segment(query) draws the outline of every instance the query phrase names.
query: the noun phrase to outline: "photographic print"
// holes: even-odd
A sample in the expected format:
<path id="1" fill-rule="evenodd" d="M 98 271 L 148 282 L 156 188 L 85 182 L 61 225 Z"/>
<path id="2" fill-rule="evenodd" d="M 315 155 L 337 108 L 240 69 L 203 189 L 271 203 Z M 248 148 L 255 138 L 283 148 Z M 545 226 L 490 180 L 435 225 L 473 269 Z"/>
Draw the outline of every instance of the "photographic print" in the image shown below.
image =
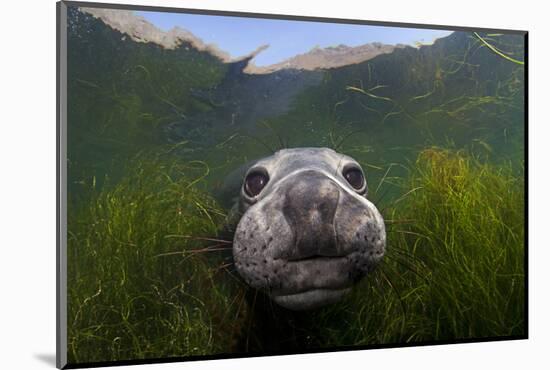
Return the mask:
<path id="1" fill-rule="evenodd" d="M 59 144 L 58 367 L 73 367 L 254 356 L 526 338 L 526 76 L 527 32 L 405 24 L 69 2 L 58 4 Z"/>

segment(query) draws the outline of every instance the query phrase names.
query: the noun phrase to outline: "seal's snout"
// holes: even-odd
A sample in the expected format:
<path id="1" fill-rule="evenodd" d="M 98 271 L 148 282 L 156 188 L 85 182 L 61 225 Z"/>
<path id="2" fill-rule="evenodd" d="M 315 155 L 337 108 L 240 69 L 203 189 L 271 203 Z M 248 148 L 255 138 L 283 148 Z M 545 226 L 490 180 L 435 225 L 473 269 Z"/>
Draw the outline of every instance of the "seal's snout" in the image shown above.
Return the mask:
<path id="1" fill-rule="evenodd" d="M 338 255 L 334 220 L 340 196 L 340 190 L 337 184 L 323 174 L 313 171 L 305 171 L 289 181 L 285 191 L 285 199 L 282 212 L 293 232 L 294 238 L 293 249 L 289 251 L 288 260 L 293 260 L 309 258 L 315 256 L 334 256 Z"/>

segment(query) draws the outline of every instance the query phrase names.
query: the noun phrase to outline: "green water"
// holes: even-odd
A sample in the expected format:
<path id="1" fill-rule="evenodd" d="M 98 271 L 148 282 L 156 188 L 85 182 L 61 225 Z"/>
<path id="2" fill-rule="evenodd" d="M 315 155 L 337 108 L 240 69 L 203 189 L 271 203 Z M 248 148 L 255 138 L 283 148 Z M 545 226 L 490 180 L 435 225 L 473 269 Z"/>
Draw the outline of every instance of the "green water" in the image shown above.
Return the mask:
<path id="1" fill-rule="evenodd" d="M 386 217 L 414 215 L 413 205 L 421 206 L 459 204 L 469 201 L 478 208 L 489 206 L 484 218 L 499 226 L 485 239 L 471 239 L 480 209 L 464 207 L 462 215 L 447 214 L 432 225 L 427 214 L 422 224 L 410 226 L 427 234 L 431 224 L 430 248 L 456 239 L 446 234 L 453 229 L 461 243 L 509 245 L 510 253 L 494 281 L 482 283 L 472 279 L 472 291 L 496 290 L 477 311 L 467 304 L 428 313 L 426 299 L 439 300 L 428 292 L 409 303 L 420 287 L 398 282 L 399 264 L 363 287 L 379 300 L 388 300 L 386 320 L 395 315 L 391 309 L 404 313 L 403 304 L 416 313 L 415 319 L 388 322 L 387 331 L 376 327 L 364 332 L 374 324 L 362 316 L 347 316 L 342 312 L 375 309 L 357 297 L 319 315 L 328 329 L 310 344 L 314 347 L 519 335 L 523 332 L 523 309 L 501 311 L 497 323 L 483 323 L 483 316 L 503 303 L 488 299 L 508 290 L 515 295 L 502 300 L 522 304 L 523 262 L 524 76 L 524 66 L 509 60 L 487 47 L 487 43 L 514 60 L 523 60 L 524 35 L 456 32 L 430 46 L 406 47 L 359 64 L 321 71 L 282 71 L 266 75 L 247 75 L 239 65 L 225 64 L 209 54 L 185 45 L 170 51 L 153 44 L 134 42 L 92 17 L 70 7 L 68 41 L 69 330 L 69 358 L 74 362 L 214 354 L 232 352 L 248 312 L 232 301 L 237 289 L 211 271 L 213 265 L 225 266 L 226 260 L 168 260 L 150 257 L 186 248 L 205 246 L 199 242 L 175 244 L 167 235 L 217 236 L 228 200 L 219 198 L 228 175 L 242 164 L 285 147 L 327 146 L 356 158 L 366 171 L 370 198 L 387 212 Z M 458 172 L 450 178 L 470 178 L 470 185 L 456 188 L 445 182 L 435 186 L 434 181 L 450 174 L 437 168 Z M 399 236 L 392 240 L 414 255 L 418 241 Z M 475 270 L 462 260 L 462 269 L 448 272 L 449 286 L 462 279 L 457 274 Z M 402 202 L 418 182 L 432 193 Z M 461 327 L 456 320 L 468 310 L 476 312 L 469 327 Z M 330 325 L 330 320 L 343 317 L 350 329 L 342 331 Z M 416 256 L 428 264 L 441 256 L 436 253 Z M 502 184 L 511 184 L 512 193 L 490 193 L 507 188 Z M 226 315 L 233 315 L 234 323 L 228 327 Z M 445 159 L 425 163 L 427 157 Z M 445 201 L 437 200 L 451 188 Z M 465 252 L 460 258 L 478 258 Z M 350 326 L 362 324 L 360 332 Z M 205 290 L 216 293 L 205 298 Z M 433 274 L 423 271 L 426 280 Z"/>
<path id="2" fill-rule="evenodd" d="M 248 75 L 239 71 L 228 73 L 228 66 L 210 55 L 184 46 L 175 50 L 165 50 L 153 44 L 136 43 L 107 27 L 100 21 L 80 13 L 73 13 L 74 22 L 69 25 L 69 97 L 69 136 L 70 190 L 76 194 L 95 176 L 97 185 L 106 176 L 117 176 L 116 160 L 123 160 L 143 150 L 162 152 L 169 139 L 179 146 L 170 153 L 184 160 L 201 160 L 214 169 L 205 180 L 214 185 L 233 169 L 249 160 L 268 155 L 281 147 L 320 146 L 332 147 L 351 155 L 365 165 L 369 183 L 376 185 L 390 163 L 408 166 L 420 150 L 433 145 L 459 149 L 466 148 L 476 154 L 497 163 L 509 160 L 522 164 L 524 135 L 523 106 L 524 68 L 493 53 L 471 32 L 457 32 L 433 45 L 416 49 L 408 47 L 363 63 L 326 71 L 297 73 L 289 77 L 282 71 L 278 80 L 269 75 Z M 523 35 L 499 35 L 484 37 L 509 55 L 521 59 L 523 51 Z M 280 97 L 264 97 L 272 84 L 285 86 L 272 88 Z M 177 127 L 178 135 L 168 135 L 166 127 Z M 292 96 L 278 108 L 282 95 Z"/>

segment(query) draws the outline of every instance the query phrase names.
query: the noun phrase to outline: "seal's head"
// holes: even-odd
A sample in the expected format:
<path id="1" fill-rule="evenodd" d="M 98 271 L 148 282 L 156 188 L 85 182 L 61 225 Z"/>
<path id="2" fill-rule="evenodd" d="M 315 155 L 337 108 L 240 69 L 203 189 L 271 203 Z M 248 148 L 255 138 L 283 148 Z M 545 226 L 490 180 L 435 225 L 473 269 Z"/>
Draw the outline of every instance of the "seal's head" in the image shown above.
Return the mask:
<path id="1" fill-rule="evenodd" d="M 291 310 L 307 310 L 338 301 L 355 283 L 375 267 L 384 254 L 386 237 L 383 219 L 376 207 L 367 198 L 367 184 L 361 167 L 354 159 L 326 148 L 298 148 L 282 150 L 271 156 L 255 162 L 247 171 L 240 191 L 239 210 L 242 215 L 235 231 L 233 247 L 233 255 L 237 271 L 250 286 L 264 291 L 278 304 Z"/>

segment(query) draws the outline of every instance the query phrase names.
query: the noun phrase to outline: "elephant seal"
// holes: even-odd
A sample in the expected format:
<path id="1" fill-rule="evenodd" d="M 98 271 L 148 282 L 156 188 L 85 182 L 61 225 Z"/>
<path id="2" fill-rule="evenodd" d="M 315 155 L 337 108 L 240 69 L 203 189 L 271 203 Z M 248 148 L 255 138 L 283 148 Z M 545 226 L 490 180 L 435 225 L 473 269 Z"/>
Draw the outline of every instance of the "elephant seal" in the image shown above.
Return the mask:
<path id="1" fill-rule="evenodd" d="M 248 166 L 244 175 L 234 213 L 239 220 L 234 232 L 232 252 L 236 270 L 248 285 L 265 293 L 280 306 L 295 311 L 314 309 L 338 301 L 363 277 L 377 265 L 385 253 L 386 239 L 384 220 L 374 204 L 367 200 L 368 187 L 361 166 L 352 158 L 327 148 L 294 148 L 280 150 L 273 155 L 254 162 Z"/>

